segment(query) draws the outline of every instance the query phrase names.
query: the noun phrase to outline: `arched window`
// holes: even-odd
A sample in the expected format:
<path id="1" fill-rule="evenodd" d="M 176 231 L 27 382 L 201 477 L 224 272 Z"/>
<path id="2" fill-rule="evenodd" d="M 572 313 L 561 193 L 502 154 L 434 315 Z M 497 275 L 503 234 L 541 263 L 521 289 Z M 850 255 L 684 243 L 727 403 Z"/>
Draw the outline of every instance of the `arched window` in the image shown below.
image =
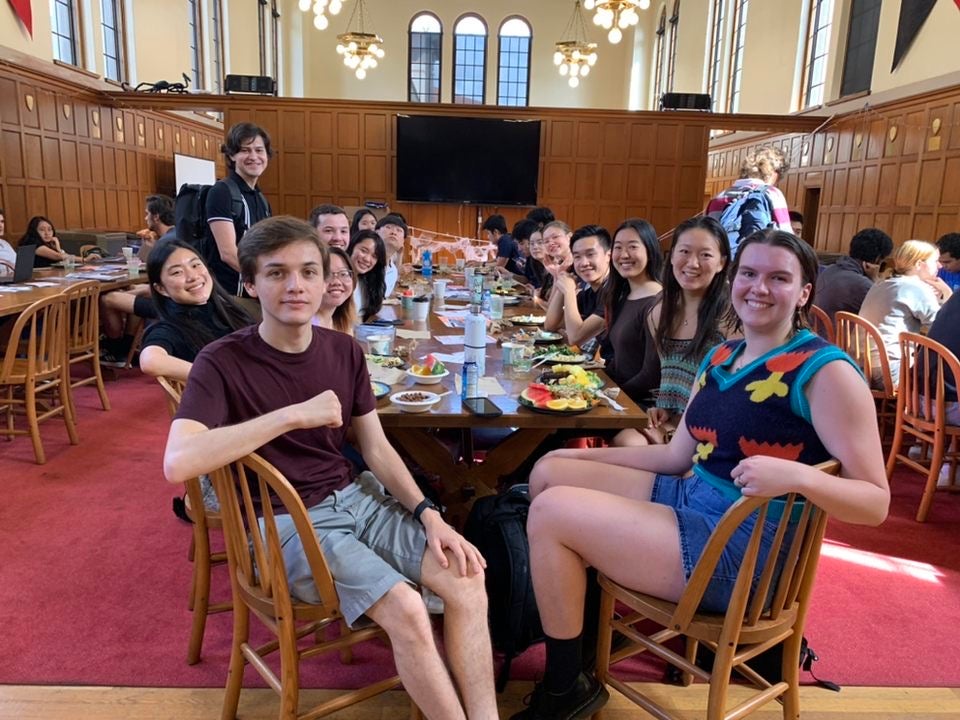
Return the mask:
<path id="1" fill-rule="evenodd" d="M 659 107 L 660 99 L 663 89 L 663 71 L 664 49 L 666 26 L 666 9 L 664 6 L 661 10 L 656 31 L 653 85 L 653 101 L 652 106 L 654 110 Z"/>
<path id="2" fill-rule="evenodd" d="M 712 0 L 711 16 L 710 20 L 709 49 L 707 68 L 706 92 L 710 94 L 712 111 L 717 112 L 720 105 L 719 99 L 721 80 L 721 69 L 723 54 L 724 35 L 723 31 L 725 22 L 726 0 Z"/>
<path id="3" fill-rule="evenodd" d="M 454 61 L 453 84 L 453 102 L 465 104 L 483 104 L 485 100 L 485 76 L 487 33 L 486 25 L 479 16 L 470 14 L 462 17 L 454 25 Z"/>
<path id="4" fill-rule="evenodd" d="M 676 64 L 677 48 L 677 42 L 680 6 L 680 0 L 674 0 L 673 10 L 669 22 L 670 26 L 669 41 L 669 48 L 667 56 L 667 64 L 666 91 L 671 93 L 674 89 L 674 77 Z"/>
<path id="5" fill-rule="evenodd" d="M 810 0 L 807 30 L 807 39 L 801 91 L 801 107 L 806 108 L 822 104 L 828 55 L 831 20 L 833 12 L 833 0 Z"/>
<path id="6" fill-rule="evenodd" d="M 413 102 L 440 103 L 442 25 L 434 14 L 423 12 L 414 17 L 410 24 L 409 31 L 408 72 L 408 101 Z"/>
<path id="7" fill-rule="evenodd" d="M 498 105 L 525 106 L 529 104 L 531 28 L 525 19 L 514 17 L 504 21 L 499 30 Z"/>
<path id="8" fill-rule="evenodd" d="M 742 76 L 744 48 L 748 6 L 748 0 L 734 0 L 733 33 L 733 40 L 731 50 L 730 76 L 728 86 L 728 98 L 727 111 L 733 113 L 738 111 Z"/>

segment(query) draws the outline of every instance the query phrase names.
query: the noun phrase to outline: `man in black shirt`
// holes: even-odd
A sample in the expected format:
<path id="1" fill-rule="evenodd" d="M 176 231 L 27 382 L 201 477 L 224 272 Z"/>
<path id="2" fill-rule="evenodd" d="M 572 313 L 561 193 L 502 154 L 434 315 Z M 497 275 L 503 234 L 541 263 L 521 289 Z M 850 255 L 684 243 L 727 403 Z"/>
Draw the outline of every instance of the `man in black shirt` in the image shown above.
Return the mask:
<path id="1" fill-rule="evenodd" d="M 232 295 L 244 296 L 240 278 L 237 246 L 244 233 L 253 224 L 271 215 L 270 207 L 257 185 L 272 155 L 270 138 L 266 131 L 251 123 L 239 123 L 230 128 L 221 149 L 230 172 L 226 178 L 217 182 L 207 194 L 205 212 L 208 228 L 203 255 L 211 272 L 217 281 Z"/>

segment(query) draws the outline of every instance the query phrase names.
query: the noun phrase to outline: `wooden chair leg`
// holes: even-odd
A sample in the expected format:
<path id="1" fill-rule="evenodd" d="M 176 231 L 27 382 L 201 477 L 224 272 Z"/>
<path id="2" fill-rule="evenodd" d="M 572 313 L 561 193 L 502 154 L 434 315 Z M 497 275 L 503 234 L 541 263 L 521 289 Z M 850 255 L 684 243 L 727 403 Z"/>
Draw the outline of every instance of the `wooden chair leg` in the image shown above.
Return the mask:
<path id="1" fill-rule="evenodd" d="M 242 687 L 245 664 L 242 645 L 248 641 L 249 627 L 249 610 L 243 602 L 235 602 L 233 612 L 234 621 L 230 660 L 221 716 L 221 720 L 236 720 L 237 711 L 240 693 Z"/>
<path id="2" fill-rule="evenodd" d="M 27 422 L 37 464 L 45 464 L 45 455 L 41 440 L 39 433 L 39 426 L 37 417 L 36 396 L 36 388 L 31 384 L 27 384 L 25 391 L 25 409 Z"/>
<path id="3" fill-rule="evenodd" d="M 79 445 L 79 440 L 76 424 L 76 417 L 69 378 L 69 369 L 65 363 L 59 386 L 59 391 L 64 421 L 69 439 L 71 445 Z"/>
<path id="4" fill-rule="evenodd" d="M 940 467 L 944 457 L 944 440 L 942 433 L 938 433 L 934 443 L 933 449 L 930 461 L 930 465 L 921 501 L 916 517 L 916 522 L 925 522 L 932 504 L 937 487 L 939 476 Z"/>
<path id="5" fill-rule="evenodd" d="M 99 360 L 99 349 L 97 349 L 97 357 L 93 358 L 91 362 L 96 380 L 96 385 L 102 408 L 105 411 L 109 411 L 111 407 L 109 399 L 107 395 L 104 383 L 102 369 Z"/>
<path id="6" fill-rule="evenodd" d="M 801 633 L 795 628 L 794 633 L 783 642 L 782 666 L 781 671 L 783 680 L 789 685 L 782 696 L 784 720 L 799 720 L 800 714 L 799 684 L 800 680 L 799 671 L 799 656 L 802 639 Z"/>
<path id="7" fill-rule="evenodd" d="M 196 664 L 200 659 L 205 629 L 205 625 L 209 609 L 211 573 L 209 538 L 204 530 L 200 530 L 195 527 L 194 536 L 196 541 L 195 546 L 192 581 L 191 609 L 193 613 L 191 635 L 188 648 L 188 665 Z"/>

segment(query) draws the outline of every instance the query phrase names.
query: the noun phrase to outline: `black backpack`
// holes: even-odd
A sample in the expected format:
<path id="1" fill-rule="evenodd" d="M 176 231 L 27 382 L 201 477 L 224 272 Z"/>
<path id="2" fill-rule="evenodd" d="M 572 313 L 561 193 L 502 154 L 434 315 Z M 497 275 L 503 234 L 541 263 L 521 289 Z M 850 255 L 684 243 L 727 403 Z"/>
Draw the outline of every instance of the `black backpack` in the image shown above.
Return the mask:
<path id="1" fill-rule="evenodd" d="M 180 188 L 175 199 L 175 225 L 177 237 L 193 245 L 198 251 L 202 251 L 208 228 L 205 209 L 207 196 L 213 185 L 189 184 L 185 183 Z M 245 217 L 245 209 L 240 189 L 232 178 L 228 177 L 225 181 L 230 190 L 232 206 L 232 216 L 242 221 Z"/>
<path id="2" fill-rule="evenodd" d="M 483 497 L 476 500 L 466 521 L 463 535 L 479 549 L 487 562 L 485 578 L 488 598 L 488 614 L 491 637 L 494 648 L 504 654 L 504 662 L 499 671 L 496 682 L 497 691 L 502 693 L 508 679 L 513 658 L 533 644 L 542 641 L 544 637 L 533 589 L 529 560 L 530 555 L 526 532 L 526 522 L 530 504 L 527 485 L 516 485 L 503 494 Z"/>

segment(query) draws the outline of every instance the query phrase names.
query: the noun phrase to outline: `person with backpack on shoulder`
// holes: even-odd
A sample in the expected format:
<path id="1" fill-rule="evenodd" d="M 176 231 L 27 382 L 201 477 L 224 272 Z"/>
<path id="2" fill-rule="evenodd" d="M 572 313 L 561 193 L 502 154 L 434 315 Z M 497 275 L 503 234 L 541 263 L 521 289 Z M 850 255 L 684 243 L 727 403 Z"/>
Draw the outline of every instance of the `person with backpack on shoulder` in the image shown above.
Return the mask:
<path id="1" fill-rule="evenodd" d="M 231 127 L 221 148 L 230 171 L 227 177 L 217 182 L 206 195 L 204 210 L 207 226 L 203 255 L 214 277 L 233 296 L 244 297 L 237 250 L 240 239 L 249 227 L 272 214 L 269 204 L 258 187 L 258 181 L 267 168 L 272 153 L 270 137 L 267 132 L 255 124 L 244 122 Z M 254 301 L 247 299 L 245 305 Z"/>
<path id="2" fill-rule="evenodd" d="M 709 202 L 705 214 L 718 220 L 726 232 L 730 243 L 731 257 L 735 257 L 740 241 L 756 231 L 772 226 L 786 232 L 793 232 L 789 210 L 784 196 L 776 186 L 789 169 L 789 162 L 780 149 L 772 146 L 764 146 L 745 156 L 740 171 L 740 179 Z"/>

